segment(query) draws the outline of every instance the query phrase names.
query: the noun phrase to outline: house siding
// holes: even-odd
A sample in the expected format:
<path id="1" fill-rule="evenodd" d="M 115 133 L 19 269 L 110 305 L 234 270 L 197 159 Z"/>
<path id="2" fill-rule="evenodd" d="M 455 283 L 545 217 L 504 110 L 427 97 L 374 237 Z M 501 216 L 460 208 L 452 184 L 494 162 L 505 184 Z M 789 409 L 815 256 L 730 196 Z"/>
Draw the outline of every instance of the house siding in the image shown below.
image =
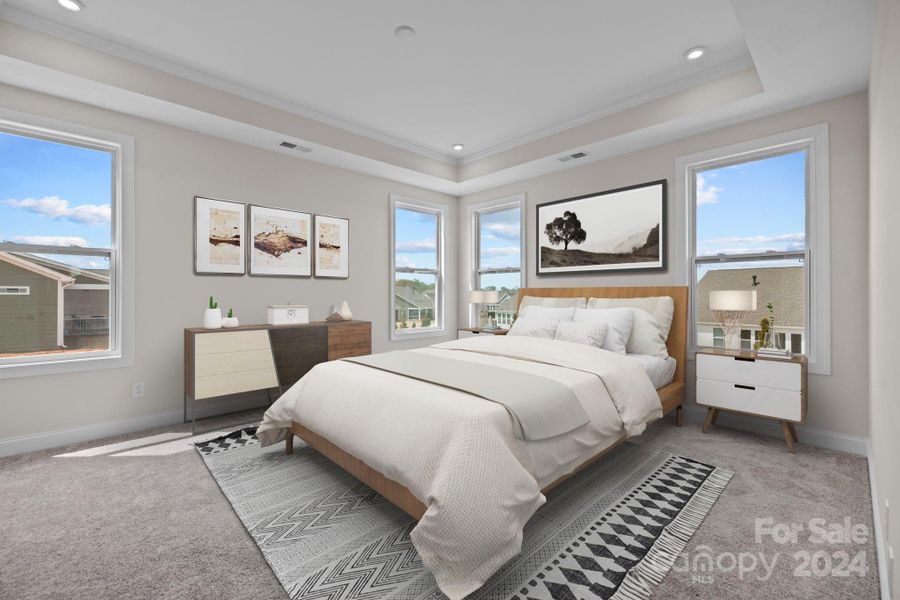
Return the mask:
<path id="1" fill-rule="evenodd" d="M 30 286 L 30 294 L 26 296 L 0 296 L 0 353 L 26 352 L 57 348 L 57 326 L 58 322 L 57 301 L 57 292 L 58 282 L 41 275 L 4 262 L 0 261 L 0 286 Z"/>

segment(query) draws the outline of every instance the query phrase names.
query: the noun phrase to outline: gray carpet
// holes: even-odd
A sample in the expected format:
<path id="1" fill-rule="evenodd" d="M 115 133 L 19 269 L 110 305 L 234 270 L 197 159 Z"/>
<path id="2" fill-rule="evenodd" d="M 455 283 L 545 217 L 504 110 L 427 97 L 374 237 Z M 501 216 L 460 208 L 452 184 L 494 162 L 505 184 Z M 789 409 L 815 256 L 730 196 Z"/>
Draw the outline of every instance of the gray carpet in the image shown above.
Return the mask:
<path id="1" fill-rule="evenodd" d="M 194 450 L 156 456 L 110 456 L 53 458 L 58 454 L 175 430 L 171 428 L 0 460 L 0 599 L 21 600 L 40 598 L 223 598 L 286 599 L 284 591 Z M 755 519 L 770 517 L 777 523 L 808 523 L 812 517 L 841 523 L 845 516 L 872 529 L 867 465 L 863 458 L 800 445 L 797 455 L 786 453 L 783 442 L 718 427 L 704 436 L 696 424 L 678 428 L 660 421 L 634 442 L 688 457 L 709 461 L 736 474 L 687 548 L 691 556 L 706 545 L 717 557 L 724 553 L 763 552 L 769 560 L 779 554 L 771 577 L 761 582 L 762 572 L 739 575 L 738 571 L 712 573 L 712 580 L 673 570 L 656 590 L 655 598 L 746 599 L 757 598 L 878 599 L 878 577 L 873 540 L 860 546 L 814 545 L 801 533 L 797 544 L 779 545 L 766 536 L 759 545 L 754 540 Z M 868 569 L 865 577 L 794 576 L 795 551 L 865 551 Z M 247 423 L 251 414 L 231 418 L 231 424 Z"/>

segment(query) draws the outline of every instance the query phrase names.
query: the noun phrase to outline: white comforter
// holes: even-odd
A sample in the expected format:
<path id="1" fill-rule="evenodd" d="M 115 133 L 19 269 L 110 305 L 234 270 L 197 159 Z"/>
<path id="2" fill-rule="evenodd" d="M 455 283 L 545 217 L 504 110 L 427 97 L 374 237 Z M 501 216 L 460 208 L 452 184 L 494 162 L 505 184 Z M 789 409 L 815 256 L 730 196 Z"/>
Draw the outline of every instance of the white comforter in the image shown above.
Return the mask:
<path id="1" fill-rule="evenodd" d="M 517 440 L 513 435 L 510 417 L 503 406 L 462 392 L 345 361 L 321 363 L 287 391 L 266 413 L 257 433 L 264 446 L 281 440 L 292 421 L 299 422 L 410 490 L 428 509 L 411 534 L 411 540 L 442 591 L 453 600 L 460 599 L 480 587 L 493 573 L 520 551 L 524 524 L 546 500 L 540 490 L 624 436 L 640 434 L 648 422 L 662 416 L 660 401 L 642 366 L 624 356 L 583 345 L 529 337 L 479 336 L 412 351 L 432 353 L 552 378 L 571 386 L 592 422 L 568 434 L 541 441 Z"/>

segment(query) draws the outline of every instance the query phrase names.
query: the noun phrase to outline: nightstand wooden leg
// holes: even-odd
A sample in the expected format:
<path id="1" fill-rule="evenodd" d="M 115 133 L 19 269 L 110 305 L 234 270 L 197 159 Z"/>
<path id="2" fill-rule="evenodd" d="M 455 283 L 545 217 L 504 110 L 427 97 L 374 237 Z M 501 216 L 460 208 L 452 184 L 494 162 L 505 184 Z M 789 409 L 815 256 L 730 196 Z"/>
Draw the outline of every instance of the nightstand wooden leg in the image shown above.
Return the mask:
<path id="1" fill-rule="evenodd" d="M 795 453 L 794 441 L 789 423 L 783 420 L 781 422 L 783 434 L 786 444 L 790 453 Z"/>
<path id="2" fill-rule="evenodd" d="M 715 408 L 709 407 L 702 430 L 705 434 L 714 422 L 718 412 Z"/>
<path id="3" fill-rule="evenodd" d="M 675 419 L 675 423 L 677 427 L 683 426 L 684 420 L 684 413 L 682 404 L 676 407 Z"/>
<path id="4" fill-rule="evenodd" d="M 291 429 L 288 429 L 285 440 L 285 454 L 289 455 L 293 454 L 294 439 L 294 435 Z"/>
<path id="5" fill-rule="evenodd" d="M 797 433 L 795 428 L 795 424 L 792 422 L 788 421 L 787 423 L 793 440 L 795 443 L 799 442 Z"/>

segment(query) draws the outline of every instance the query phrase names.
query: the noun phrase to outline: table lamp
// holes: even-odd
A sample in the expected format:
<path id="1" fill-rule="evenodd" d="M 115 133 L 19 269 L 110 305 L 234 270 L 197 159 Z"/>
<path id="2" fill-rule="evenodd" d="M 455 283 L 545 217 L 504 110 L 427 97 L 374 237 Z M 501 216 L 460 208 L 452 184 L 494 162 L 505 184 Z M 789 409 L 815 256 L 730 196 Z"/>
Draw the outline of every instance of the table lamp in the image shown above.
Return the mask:
<path id="1" fill-rule="evenodd" d="M 757 307 L 757 292 L 753 290 L 721 290 L 709 292 L 709 309 L 713 311 L 716 319 L 721 325 L 725 335 L 726 347 L 730 347 L 728 341 L 733 338 L 734 332 L 748 313 L 755 311 Z"/>
<path id="2" fill-rule="evenodd" d="M 469 303 L 475 305 L 482 305 L 479 314 L 479 327 L 485 329 L 490 329 L 494 327 L 489 318 L 489 314 L 487 309 L 487 305 L 499 303 L 499 292 L 495 290 L 471 290 L 469 293 Z"/>

